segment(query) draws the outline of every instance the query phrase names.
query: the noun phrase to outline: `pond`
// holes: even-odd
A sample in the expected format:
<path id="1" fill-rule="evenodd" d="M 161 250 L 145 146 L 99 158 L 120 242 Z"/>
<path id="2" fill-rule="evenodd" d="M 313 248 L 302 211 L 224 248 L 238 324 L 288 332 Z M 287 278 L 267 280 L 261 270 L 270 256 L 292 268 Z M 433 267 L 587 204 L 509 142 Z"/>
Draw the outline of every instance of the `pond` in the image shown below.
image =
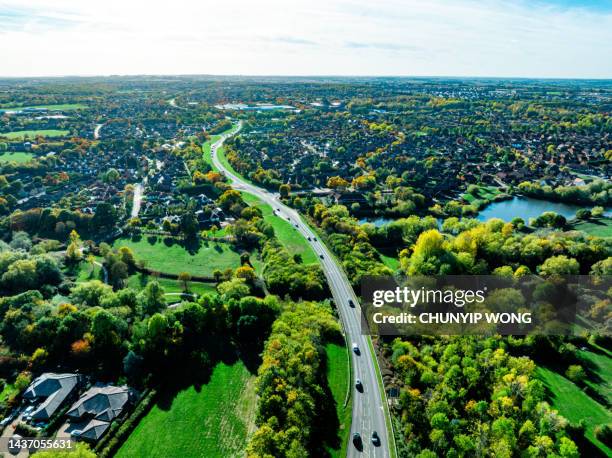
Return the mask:
<path id="1" fill-rule="evenodd" d="M 377 227 L 380 227 L 388 223 L 395 221 L 397 219 L 381 217 L 372 218 L 368 217 L 370 218 L 362 218 L 359 220 L 359 224 L 371 223 L 372 224 Z"/>
<path id="2" fill-rule="evenodd" d="M 574 217 L 577 210 L 581 208 L 585 208 L 590 209 L 590 206 L 585 207 L 578 205 L 554 202 L 527 197 L 513 197 L 512 199 L 491 203 L 478 213 L 477 220 L 484 221 L 494 218 L 499 218 L 505 221 L 510 221 L 516 217 L 521 217 L 527 224 L 530 218 L 535 218 L 548 211 L 552 211 L 562 215 L 569 220 Z M 612 212 L 607 209 L 606 214 L 608 217 Z"/>

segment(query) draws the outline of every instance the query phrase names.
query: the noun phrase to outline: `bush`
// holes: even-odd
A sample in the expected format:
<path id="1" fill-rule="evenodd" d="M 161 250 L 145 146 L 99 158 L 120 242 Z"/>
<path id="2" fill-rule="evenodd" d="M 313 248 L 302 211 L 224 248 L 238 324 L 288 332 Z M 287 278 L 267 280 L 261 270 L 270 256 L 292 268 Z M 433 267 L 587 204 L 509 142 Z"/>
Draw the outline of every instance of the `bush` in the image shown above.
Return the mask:
<path id="1" fill-rule="evenodd" d="M 15 430 L 15 434 L 19 434 L 23 437 L 29 437 L 34 438 L 39 436 L 39 431 L 27 424 L 22 422 L 20 422 L 16 425 Z"/>

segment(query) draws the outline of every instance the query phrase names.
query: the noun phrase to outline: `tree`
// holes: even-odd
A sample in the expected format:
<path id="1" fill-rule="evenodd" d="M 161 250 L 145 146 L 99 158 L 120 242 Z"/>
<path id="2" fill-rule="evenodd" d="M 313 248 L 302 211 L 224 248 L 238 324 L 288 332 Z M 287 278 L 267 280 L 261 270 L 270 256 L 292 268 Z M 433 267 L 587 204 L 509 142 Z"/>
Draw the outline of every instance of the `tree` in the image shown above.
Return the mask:
<path id="1" fill-rule="evenodd" d="M 186 272 L 180 272 L 178 276 L 178 280 L 183 283 L 183 287 L 184 291 L 188 291 L 188 284 L 191 279 L 192 278 L 190 273 Z"/>
<path id="2" fill-rule="evenodd" d="M 230 298 L 238 299 L 242 297 L 246 296 L 250 293 L 250 289 L 248 285 L 246 285 L 245 280 L 241 278 L 234 278 L 234 279 L 227 281 L 218 284 L 217 289 L 222 296 L 226 299 L 232 299 Z"/>
<path id="3" fill-rule="evenodd" d="M 247 282 L 251 283 L 255 280 L 256 276 L 254 271 L 253 268 L 248 265 L 244 265 L 238 268 L 237 267 L 235 274 L 236 278 L 239 278 L 243 279 Z"/>
<path id="4" fill-rule="evenodd" d="M 580 208 L 582 209 L 577 210 L 576 214 L 576 218 L 578 219 L 585 220 L 591 218 L 592 214 L 590 213 L 592 212 L 587 209 L 586 209 Z"/>
<path id="5" fill-rule="evenodd" d="M 108 183 L 113 183 L 117 182 L 120 176 L 120 173 L 114 168 L 110 168 L 105 174 L 102 180 Z"/>
<path id="6" fill-rule="evenodd" d="M 291 186 L 288 184 L 281 184 L 279 187 L 279 193 L 281 198 L 288 198 L 291 191 Z"/>
<path id="7" fill-rule="evenodd" d="M 140 295 L 140 301 L 143 315 L 151 315 L 164 309 L 166 305 L 164 298 L 164 290 L 157 281 L 150 281 L 146 286 Z"/>
<path id="8" fill-rule="evenodd" d="M 72 230 L 69 237 L 70 242 L 66 250 L 66 259 L 69 263 L 74 264 L 80 262 L 82 258 L 81 239 L 79 235 L 76 230 Z"/>
<path id="9" fill-rule="evenodd" d="M 327 179 L 327 187 L 331 188 L 332 189 L 345 189 L 349 186 L 349 182 L 341 177 L 337 176 L 334 176 Z"/>
<path id="10" fill-rule="evenodd" d="M 580 270 L 580 266 L 577 260 L 563 255 L 553 256 L 545 260 L 543 264 L 538 269 L 539 273 L 544 276 L 557 275 L 574 275 L 578 274 Z"/>
<path id="11" fill-rule="evenodd" d="M 30 364 L 33 369 L 39 369 L 44 366 L 47 360 L 49 355 L 47 350 L 43 348 L 37 348 L 32 355 L 30 359 Z"/>
<path id="12" fill-rule="evenodd" d="M 582 384 L 586 378 L 586 373 L 581 365 L 570 365 L 567 370 L 565 374 L 568 379 L 577 384 Z"/>

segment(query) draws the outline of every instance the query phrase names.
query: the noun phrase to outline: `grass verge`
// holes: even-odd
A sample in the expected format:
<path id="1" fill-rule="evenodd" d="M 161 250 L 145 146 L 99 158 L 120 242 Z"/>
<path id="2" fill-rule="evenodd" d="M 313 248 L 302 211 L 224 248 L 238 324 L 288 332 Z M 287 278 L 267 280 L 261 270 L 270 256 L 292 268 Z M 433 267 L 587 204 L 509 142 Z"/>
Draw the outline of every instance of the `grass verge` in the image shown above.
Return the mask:
<path id="1" fill-rule="evenodd" d="M 242 191 L 242 196 L 244 201 L 251 206 L 257 207 L 261 209 L 263 215 L 263 219 L 270 224 L 273 228 L 276 236 L 282 245 L 289 250 L 290 254 L 300 254 L 304 263 L 309 264 L 318 262 L 317 256 L 308 242 L 290 223 L 280 217 L 274 215 L 273 210 L 271 206 L 263 202 L 257 197 Z"/>
<path id="2" fill-rule="evenodd" d="M 352 415 L 352 396 L 345 407 L 346 396 L 351 384 L 347 349 L 345 345 L 341 345 L 330 343 L 325 346 L 325 350 L 327 355 L 327 381 L 334 399 L 339 423 L 339 429 L 338 434 L 341 440 L 339 449 L 333 449 L 329 450 L 333 457 L 345 457 L 350 434 Z"/>
<path id="3" fill-rule="evenodd" d="M 381 373 L 372 341 L 370 337 L 366 337 L 371 353 L 372 361 L 376 369 L 378 387 L 383 404 L 385 418 L 385 422 L 387 427 L 388 435 L 387 439 L 389 444 L 389 449 L 391 458 L 397 458 L 397 450 L 395 444 L 395 439 L 390 414 L 386 400 L 386 395 Z"/>

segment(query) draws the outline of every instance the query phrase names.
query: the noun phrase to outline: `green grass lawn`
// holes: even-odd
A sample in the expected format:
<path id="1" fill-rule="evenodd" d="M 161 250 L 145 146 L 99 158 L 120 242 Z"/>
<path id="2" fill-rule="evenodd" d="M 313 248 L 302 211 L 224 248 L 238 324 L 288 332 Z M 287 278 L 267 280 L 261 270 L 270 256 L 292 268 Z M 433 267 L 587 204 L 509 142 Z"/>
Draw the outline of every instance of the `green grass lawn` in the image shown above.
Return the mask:
<path id="1" fill-rule="evenodd" d="M 115 456 L 119 458 L 148 457 L 180 457 L 184 458 L 197 457 L 243 457 L 250 436 L 255 429 L 254 420 L 256 409 L 255 376 L 249 373 L 240 361 L 230 366 L 220 363 L 214 368 L 210 381 L 197 392 L 193 386 L 178 393 L 169 408 L 156 405 L 141 421 Z"/>
<path id="2" fill-rule="evenodd" d="M 46 137 L 63 137 L 69 134 L 69 130 L 62 130 L 48 129 L 46 130 L 29 130 L 10 132 L 4 133 L 0 133 L 0 137 L 5 137 L 9 139 L 19 139 L 24 138 L 27 134 L 31 139 L 39 135 Z"/>
<path id="3" fill-rule="evenodd" d="M 283 246 L 288 249 L 291 254 L 300 254 L 304 263 L 307 264 L 318 262 L 316 254 L 306 239 L 287 221 L 273 214 L 273 210 L 271 206 L 262 202 L 259 198 L 247 193 L 241 192 L 243 199 L 251 206 L 255 206 L 261 209 L 264 220 L 270 224 L 274 229 L 275 235 Z"/>
<path id="4" fill-rule="evenodd" d="M 602 237 L 612 237 L 612 218 L 605 217 L 603 218 L 591 219 L 586 221 L 572 222 L 570 227 L 577 230 L 583 231 L 590 235 Z"/>
<path id="5" fill-rule="evenodd" d="M 101 266 L 94 264 L 93 266 L 88 263 L 85 259 L 75 268 L 74 276 L 75 274 L 75 280 L 77 283 L 89 281 L 94 280 L 103 280 L 103 276 L 101 272 Z M 96 256 L 96 262 L 101 262 L 102 258 Z"/>
<path id="6" fill-rule="evenodd" d="M 380 257 L 383 264 L 391 269 L 395 271 L 396 270 L 400 267 L 400 263 L 399 258 L 386 255 L 380 252 L 379 253 Z"/>
<path id="7" fill-rule="evenodd" d="M 155 278 L 149 275 L 144 275 L 137 273 L 129 277 L 127 281 L 127 286 L 139 291 L 143 289 L 149 281 L 156 280 L 164 289 L 166 293 L 183 293 L 183 285 L 181 281 L 165 278 Z M 210 293 L 216 294 L 216 290 L 215 285 L 211 283 L 207 283 L 190 281 L 188 284 L 188 292 L 200 295 Z M 169 303 L 180 301 L 180 297 L 173 295 L 167 297 Z"/>
<path id="8" fill-rule="evenodd" d="M 607 351 L 603 349 L 601 353 L 588 350 L 578 350 L 577 353 L 578 358 L 583 361 L 583 365 L 592 376 L 586 382 L 587 385 L 606 401 L 608 405 L 612 405 L 612 356 L 605 353 Z"/>
<path id="9" fill-rule="evenodd" d="M 464 193 L 462 197 L 469 203 L 471 203 L 475 200 L 479 199 L 481 200 L 483 199 L 492 200 L 493 198 L 501 193 L 500 189 L 494 186 L 478 186 L 478 192 L 476 196 L 468 193 Z"/>
<path id="10" fill-rule="evenodd" d="M 335 450 L 330 450 L 331 455 L 338 458 L 346 456 L 346 450 L 348 442 L 348 435 L 350 434 L 352 406 L 351 398 L 345 408 L 344 405 L 348 387 L 351 382 L 347 358 L 348 356 L 346 346 L 335 344 L 326 344 L 325 349 L 327 356 L 327 380 L 336 405 L 336 409 L 340 426 L 339 435 L 341 439 L 340 448 Z"/>
<path id="11" fill-rule="evenodd" d="M 171 238 L 153 237 L 154 243 L 150 243 L 149 237 L 143 236 L 138 242 L 128 238 L 117 239 L 114 243 L 114 247 L 118 248 L 124 245 L 132 250 L 137 260 L 145 260 L 147 268 L 167 273 L 178 274 L 184 271 L 193 275 L 206 276 L 212 276 L 214 271 L 240 267 L 240 254 L 232 249 L 231 244 L 203 241 L 197 252 L 193 255 Z M 165 240 L 171 242 L 166 245 Z"/>
<path id="12" fill-rule="evenodd" d="M 30 161 L 34 156 L 33 154 L 25 152 L 7 152 L 0 155 L 0 163 L 6 163 L 11 162 L 24 163 Z"/>
<path id="13" fill-rule="evenodd" d="M 560 374 L 544 367 L 538 367 L 536 374 L 550 391 L 552 395 L 551 404 L 563 416 L 573 423 L 577 423 L 581 420 L 584 420 L 586 425 L 585 437 L 603 452 L 606 456 L 612 456 L 612 450 L 596 439 L 594 435 L 594 428 L 600 424 L 612 422 L 612 413 L 605 407 L 590 397 L 579 387 Z"/>

